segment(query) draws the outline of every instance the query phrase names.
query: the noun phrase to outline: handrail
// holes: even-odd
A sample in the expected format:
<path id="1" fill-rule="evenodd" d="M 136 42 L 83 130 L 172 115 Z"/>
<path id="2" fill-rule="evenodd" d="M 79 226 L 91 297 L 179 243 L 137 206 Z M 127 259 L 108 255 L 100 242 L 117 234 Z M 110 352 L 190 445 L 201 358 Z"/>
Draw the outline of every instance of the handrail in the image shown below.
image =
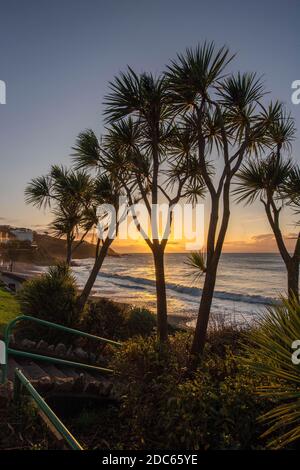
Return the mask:
<path id="1" fill-rule="evenodd" d="M 47 417 L 59 433 L 65 440 L 70 447 L 74 450 L 83 450 L 83 448 L 58 417 L 57 416 L 41 396 L 21 371 L 18 367 L 15 371 L 14 394 L 14 399 L 19 401 L 22 387 L 23 385 L 27 390 L 38 406 Z"/>
<path id="2" fill-rule="evenodd" d="M 47 326 L 76 335 L 81 336 L 110 344 L 118 347 L 122 345 L 121 343 L 94 335 L 75 329 L 63 326 L 63 325 L 51 322 L 27 315 L 21 315 L 12 320 L 6 325 L 4 337 L 5 347 L 5 363 L 3 367 L 1 382 L 3 383 L 7 380 L 8 366 L 8 354 L 10 353 L 16 355 L 33 358 L 39 360 L 45 360 L 62 364 L 96 370 L 104 372 L 114 372 L 110 369 L 102 368 L 100 367 L 82 363 L 70 361 L 53 357 L 31 353 L 25 351 L 21 351 L 9 348 L 10 335 L 13 328 L 19 321 L 26 320 Z"/>

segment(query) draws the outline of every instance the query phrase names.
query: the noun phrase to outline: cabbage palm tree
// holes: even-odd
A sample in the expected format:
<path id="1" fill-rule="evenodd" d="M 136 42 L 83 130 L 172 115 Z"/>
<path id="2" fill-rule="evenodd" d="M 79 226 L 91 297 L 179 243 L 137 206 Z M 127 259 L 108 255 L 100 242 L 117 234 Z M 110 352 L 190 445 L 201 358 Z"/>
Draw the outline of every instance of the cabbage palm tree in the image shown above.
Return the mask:
<path id="1" fill-rule="evenodd" d="M 181 151 L 175 147 L 175 140 L 182 141 L 184 133 L 177 129 L 174 119 L 174 110 L 170 100 L 170 95 L 165 77 L 156 78 L 149 74 L 137 74 L 129 67 L 127 73 L 121 73 L 110 85 L 111 91 L 106 98 L 105 103 L 106 107 L 105 112 L 107 122 L 110 126 L 104 144 L 113 150 L 109 163 L 113 167 L 118 167 L 124 171 L 119 172 L 119 177 L 127 196 L 132 211 L 136 201 L 142 201 L 146 208 L 151 224 L 151 234 L 146 233 L 137 215 L 132 213 L 137 228 L 152 252 L 155 270 L 157 307 L 158 334 L 160 341 L 166 341 L 168 336 L 166 286 L 165 278 L 164 255 L 170 232 L 170 227 L 172 222 L 174 205 L 183 197 L 191 197 L 192 193 L 201 195 L 203 191 L 203 184 L 199 172 L 193 173 L 194 179 L 192 180 L 190 167 L 191 157 L 188 151 L 181 163 L 177 156 Z M 158 235 L 158 222 L 157 205 L 163 200 L 167 200 L 168 210 L 169 226 L 164 232 L 163 238 Z"/>
<path id="2" fill-rule="evenodd" d="M 94 174 L 92 177 L 94 181 L 91 207 L 85 213 L 82 221 L 82 225 L 87 231 L 92 227 L 102 230 L 98 233 L 97 242 L 95 248 L 95 256 L 93 265 L 85 285 L 77 301 L 77 307 L 79 311 L 83 310 L 108 252 L 109 248 L 117 235 L 123 214 L 120 214 L 120 199 L 122 196 L 122 187 L 118 176 L 118 172 L 112 168 L 109 171 L 106 163 L 109 158 L 108 148 L 103 152 L 98 138 L 92 130 L 87 130 L 79 134 L 73 149 L 74 151 L 73 156 L 76 167 L 78 171 L 84 168 L 86 170 L 94 170 Z M 108 204 L 113 207 L 115 212 L 115 220 L 110 218 L 110 215 L 106 209 L 101 211 L 101 206 Z"/>
<path id="3" fill-rule="evenodd" d="M 280 253 L 287 270 L 288 287 L 288 293 L 289 297 L 299 299 L 299 272 L 300 250 L 300 233 L 298 234 L 293 253 L 289 254 L 280 226 L 280 215 L 285 203 L 295 203 L 300 197 L 292 183 L 296 181 L 296 177 L 299 173 L 299 169 L 293 165 L 290 160 L 285 160 L 279 155 L 273 153 L 266 159 L 253 160 L 242 166 L 238 174 L 237 187 L 234 192 L 238 197 L 238 202 L 242 202 L 250 204 L 259 199 L 263 205 Z"/>
<path id="4" fill-rule="evenodd" d="M 50 226 L 55 236 L 59 238 L 66 237 L 66 262 L 69 266 L 71 262 L 72 256 L 75 251 L 83 242 L 90 229 L 87 225 L 81 234 L 81 222 L 92 201 L 91 196 L 93 192 L 93 183 L 90 177 L 86 172 L 69 170 L 61 166 L 53 165 L 48 175 L 35 178 L 28 184 L 25 190 L 25 199 L 27 203 L 32 204 L 38 208 L 47 207 L 51 209 L 54 218 Z"/>
<path id="5" fill-rule="evenodd" d="M 178 55 L 168 67 L 166 75 L 169 97 L 174 113 L 180 113 L 185 123 L 189 128 L 193 154 L 196 156 L 198 168 L 201 172 L 209 195 L 211 206 L 206 248 L 206 267 L 204 275 L 204 281 L 192 349 L 192 354 L 196 359 L 203 351 L 214 292 L 218 266 L 230 217 L 230 190 L 233 177 L 239 169 L 244 158 L 252 153 L 258 153 L 268 143 L 267 128 L 279 112 L 278 104 L 265 109 L 260 106 L 264 91 L 261 81 L 252 73 L 228 75 L 226 69 L 233 58 L 226 47 L 217 50 L 213 44 L 205 43 L 195 49 L 188 49 L 185 54 Z M 220 176 L 216 178 L 215 155 L 221 157 L 222 166 Z"/>

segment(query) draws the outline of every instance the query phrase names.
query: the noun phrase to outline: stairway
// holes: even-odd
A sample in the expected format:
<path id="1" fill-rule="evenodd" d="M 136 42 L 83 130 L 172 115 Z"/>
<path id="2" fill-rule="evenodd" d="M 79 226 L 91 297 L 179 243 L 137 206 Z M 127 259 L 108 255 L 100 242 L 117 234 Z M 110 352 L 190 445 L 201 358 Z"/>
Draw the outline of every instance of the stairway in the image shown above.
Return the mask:
<path id="1" fill-rule="evenodd" d="M 113 377 L 107 374 L 103 374 L 97 371 L 85 371 L 81 369 L 64 365 L 55 365 L 50 363 L 34 361 L 26 358 L 17 358 L 9 357 L 8 366 L 8 381 L 12 383 L 14 379 L 14 371 L 18 367 L 41 395 L 45 397 L 55 394 L 74 394 L 78 395 L 82 394 L 92 396 L 112 397 L 113 393 Z"/>

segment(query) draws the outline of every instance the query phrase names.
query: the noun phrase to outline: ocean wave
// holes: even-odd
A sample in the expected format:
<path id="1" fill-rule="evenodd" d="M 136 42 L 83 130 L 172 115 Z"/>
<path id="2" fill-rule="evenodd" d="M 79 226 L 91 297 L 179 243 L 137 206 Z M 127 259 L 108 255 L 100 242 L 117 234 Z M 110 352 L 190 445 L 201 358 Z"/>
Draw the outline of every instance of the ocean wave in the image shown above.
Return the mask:
<path id="1" fill-rule="evenodd" d="M 243 302 L 253 304 L 258 304 L 269 305 L 275 302 L 275 298 L 260 296 L 262 295 L 250 295 L 216 290 L 214 293 L 214 298 L 237 302 Z M 141 290 L 145 285 L 145 289 L 149 286 L 155 288 L 155 281 L 150 279 L 125 275 L 121 275 L 103 272 L 98 275 L 102 278 L 110 279 L 113 281 L 121 281 L 122 287 L 131 289 L 135 287 L 131 284 L 125 283 L 128 281 L 135 284 L 137 289 Z M 202 290 L 201 288 L 193 287 L 180 284 L 170 283 L 166 283 L 167 289 L 174 291 L 177 293 L 194 297 L 200 297 Z"/>

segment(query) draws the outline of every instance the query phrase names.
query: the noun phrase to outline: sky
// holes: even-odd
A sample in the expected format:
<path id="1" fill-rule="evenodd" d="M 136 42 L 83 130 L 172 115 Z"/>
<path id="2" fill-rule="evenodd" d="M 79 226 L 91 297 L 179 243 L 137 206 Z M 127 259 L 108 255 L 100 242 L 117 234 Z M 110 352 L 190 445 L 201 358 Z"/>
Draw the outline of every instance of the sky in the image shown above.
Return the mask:
<path id="1" fill-rule="evenodd" d="M 233 65 L 234 70 L 255 71 L 262 75 L 267 89 L 271 91 L 270 97 L 284 102 L 295 118 L 297 128 L 300 129 L 300 105 L 291 104 L 291 82 L 300 79 L 299 48 L 300 38 L 298 24 L 300 12 L 300 3 L 296 0 L 281 1 L 277 0 L 228 1 L 164 0 L 113 0 L 109 1 L 95 0 L 18 0 L 0 0 L 0 79 L 6 82 L 7 103 L 0 106 L 0 223 L 42 229 L 49 223 L 51 215 L 24 204 L 24 188 L 31 178 L 47 173 L 51 164 L 58 163 L 69 165 L 71 148 L 78 133 L 87 128 L 93 128 L 98 135 L 103 131 L 102 104 L 110 80 L 128 65 L 139 71 L 150 71 L 158 75 L 176 54 L 205 41 L 215 41 L 217 47 L 225 44 L 237 55 Z M 256 204 L 250 207 L 233 206 L 224 251 L 276 251 L 276 246 L 261 206 Z M 284 231 L 288 237 L 295 231 L 294 218 L 287 212 L 283 218 Z M 143 243 L 118 244 L 121 251 L 143 251 Z M 293 158 L 299 159 L 299 132 L 293 148 Z M 182 243 L 170 245 L 170 250 L 182 251 Z"/>

